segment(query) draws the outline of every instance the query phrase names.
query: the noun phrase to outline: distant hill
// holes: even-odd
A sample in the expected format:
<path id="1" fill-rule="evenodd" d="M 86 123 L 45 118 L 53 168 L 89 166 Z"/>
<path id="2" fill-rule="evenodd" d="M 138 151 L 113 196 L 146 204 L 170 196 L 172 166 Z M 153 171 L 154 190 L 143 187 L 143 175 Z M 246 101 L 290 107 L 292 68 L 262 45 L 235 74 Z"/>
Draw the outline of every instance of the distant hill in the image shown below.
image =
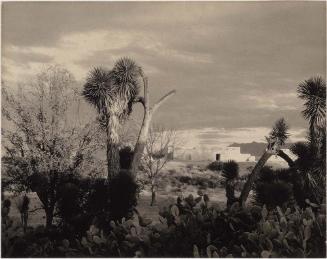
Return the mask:
<path id="1" fill-rule="evenodd" d="M 250 154 L 256 157 L 256 160 L 258 160 L 266 148 L 267 144 L 263 142 L 254 142 L 250 143 L 234 143 L 228 146 L 231 147 L 240 147 L 240 152 L 244 154 Z M 288 143 L 282 148 L 290 148 L 290 146 L 294 143 Z"/>

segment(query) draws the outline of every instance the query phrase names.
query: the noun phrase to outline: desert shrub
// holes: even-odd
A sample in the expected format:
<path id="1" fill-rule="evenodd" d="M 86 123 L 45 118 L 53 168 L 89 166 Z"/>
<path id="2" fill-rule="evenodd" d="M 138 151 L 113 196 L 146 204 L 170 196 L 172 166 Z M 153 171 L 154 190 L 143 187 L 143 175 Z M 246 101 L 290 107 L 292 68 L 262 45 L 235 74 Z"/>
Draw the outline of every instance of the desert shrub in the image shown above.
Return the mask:
<path id="1" fill-rule="evenodd" d="M 266 204 L 269 208 L 273 208 L 277 206 L 281 206 L 289 204 L 302 199 L 303 194 L 301 192 L 296 173 L 293 169 L 280 169 L 274 170 L 270 167 L 263 167 L 259 178 L 254 186 L 255 200 L 257 204 L 262 205 Z"/>
<path id="2" fill-rule="evenodd" d="M 281 206 L 286 205 L 291 201 L 293 196 L 292 191 L 293 186 L 290 184 L 286 182 L 282 181 L 274 181 L 272 182 L 260 182 L 256 183 L 254 190 L 255 192 L 255 202 L 260 205 L 262 205 L 266 204 L 268 208 L 273 208 L 277 206 Z"/>
<path id="3" fill-rule="evenodd" d="M 179 177 L 175 177 L 181 182 L 186 184 L 190 184 L 188 185 L 192 184 L 192 178 L 189 176 L 177 176 Z"/>
<path id="4" fill-rule="evenodd" d="M 207 167 L 207 169 L 211 170 L 212 171 L 221 171 L 223 168 L 223 163 L 220 161 L 214 161 L 210 163 Z"/>
<path id="5" fill-rule="evenodd" d="M 204 189 L 209 188 L 216 188 L 217 186 L 217 182 L 216 184 L 215 180 L 204 177 L 198 176 L 191 177 L 189 176 L 178 176 L 174 177 L 180 182 L 189 185 L 198 186 L 196 187 Z"/>
<path id="6" fill-rule="evenodd" d="M 174 175 L 178 172 L 177 171 L 176 169 L 170 169 L 168 170 L 169 174 Z"/>
<path id="7" fill-rule="evenodd" d="M 192 170 L 194 166 L 193 164 L 187 164 L 186 167 L 188 170 Z"/>
<path id="8" fill-rule="evenodd" d="M 76 234 L 80 235 L 86 231 L 92 222 L 103 229 L 107 229 L 111 220 L 117 220 L 123 217 L 130 218 L 137 203 L 137 196 L 139 191 L 137 183 L 134 180 L 128 173 L 122 172 L 108 183 L 106 179 L 76 178 L 70 179 L 64 184 L 63 184 L 58 193 L 59 197 L 58 206 L 58 215 L 60 219 L 60 227 L 62 227 L 66 233 L 74 235 Z"/>
<path id="9" fill-rule="evenodd" d="M 96 203 L 92 202 L 91 198 L 92 196 L 92 192 L 97 192 L 99 188 L 96 186 L 96 182 L 100 180 L 85 178 L 76 178 L 66 182 L 61 185 L 58 191 L 58 195 L 57 214 L 59 218 L 59 227 L 65 232 L 69 235 L 80 235 L 86 231 L 97 211 L 99 211 L 94 208 L 90 208 L 88 207 L 101 204 L 106 201 L 107 195 L 100 196 Z"/>

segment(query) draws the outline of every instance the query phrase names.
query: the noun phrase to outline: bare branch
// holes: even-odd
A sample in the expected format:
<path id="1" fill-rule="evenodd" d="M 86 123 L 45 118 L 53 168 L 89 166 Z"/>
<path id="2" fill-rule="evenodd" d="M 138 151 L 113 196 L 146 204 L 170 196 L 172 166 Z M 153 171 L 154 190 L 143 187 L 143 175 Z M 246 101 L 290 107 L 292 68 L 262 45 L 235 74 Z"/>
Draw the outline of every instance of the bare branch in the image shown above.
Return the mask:
<path id="1" fill-rule="evenodd" d="M 176 93 L 176 90 L 173 90 L 169 92 L 160 99 L 152 108 L 152 112 L 155 112 L 168 98 Z"/>

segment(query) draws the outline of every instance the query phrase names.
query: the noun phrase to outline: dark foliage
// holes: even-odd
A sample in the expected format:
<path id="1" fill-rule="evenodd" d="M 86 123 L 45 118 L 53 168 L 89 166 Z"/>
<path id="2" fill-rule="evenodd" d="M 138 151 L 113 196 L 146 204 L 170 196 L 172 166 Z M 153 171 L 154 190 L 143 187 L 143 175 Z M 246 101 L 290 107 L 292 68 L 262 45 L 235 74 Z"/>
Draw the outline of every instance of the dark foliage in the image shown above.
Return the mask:
<path id="1" fill-rule="evenodd" d="M 292 185 L 286 182 L 282 181 L 275 181 L 271 182 L 262 182 L 256 183 L 255 190 L 255 199 L 257 204 L 264 205 L 264 204 L 269 208 L 273 208 L 277 206 L 281 206 L 285 205 L 291 200 L 292 196 Z"/>
<path id="2" fill-rule="evenodd" d="M 309 199 L 317 203 L 321 203 L 326 192 L 325 178 L 326 172 L 326 155 L 325 151 L 326 147 L 325 136 L 325 130 L 320 144 L 319 142 L 319 150 L 311 141 L 305 142 L 300 142 L 296 143 L 291 147 L 291 151 L 298 157 L 295 162 L 295 166 L 299 172 L 297 175 L 297 181 L 299 185 L 298 189 L 301 189 L 302 195 L 299 190 L 299 197 L 298 201 L 299 205 L 304 206 L 305 199 Z"/>
<path id="3" fill-rule="evenodd" d="M 110 204 L 110 211 L 112 219 L 117 220 L 123 217 L 128 218 L 131 216 L 133 209 L 137 204 L 137 200 L 138 186 L 133 179 L 128 173 L 121 172 L 118 176 L 110 181 L 108 186 L 109 190 Z"/>
<path id="4" fill-rule="evenodd" d="M 274 208 L 277 206 L 281 206 L 286 205 L 293 201 L 293 196 L 296 196 L 298 189 L 294 188 L 294 186 L 298 187 L 295 177 L 295 172 L 291 169 L 282 169 L 274 170 L 269 167 L 264 167 L 261 171 L 260 176 L 256 183 L 254 188 L 255 196 L 255 200 L 258 205 L 265 205 L 269 208 Z"/>
<path id="5" fill-rule="evenodd" d="M 310 170 L 313 166 L 313 163 L 315 159 L 315 155 L 309 143 L 305 142 L 297 142 L 291 146 L 291 151 L 298 157 L 297 162 L 296 160 L 298 166 L 303 170 L 306 171 Z"/>
<path id="6" fill-rule="evenodd" d="M 151 225 L 151 220 L 145 219 L 138 215 L 138 223 L 132 220 L 110 221 L 110 233 L 105 234 L 92 224 L 82 237 L 66 239 L 55 229 L 46 229 L 42 227 L 31 229 L 25 234 L 21 234 L 17 228 L 6 217 L 2 217 L 3 228 L 2 237 L 2 256 L 7 257 L 194 257 L 325 257 L 325 243 L 326 233 L 320 230 L 325 229 L 325 211 L 324 206 L 312 205 L 318 208 L 315 212 L 310 206 L 301 211 L 298 207 L 278 208 L 269 211 L 264 207 L 255 206 L 245 209 L 234 203 L 230 210 L 220 210 L 210 206 L 208 196 L 202 194 L 196 198 L 191 195 L 183 199 L 178 198 L 176 203 L 163 208 L 159 214 L 160 223 Z"/>
<path id="7" fill-rule="evenodd" d="M 210 163 L 207 167 L 207 169 L 211 170 L 212 171 L 221 171 L 223 168 L 223 163 L 220 161 L 214 161 Z"/>

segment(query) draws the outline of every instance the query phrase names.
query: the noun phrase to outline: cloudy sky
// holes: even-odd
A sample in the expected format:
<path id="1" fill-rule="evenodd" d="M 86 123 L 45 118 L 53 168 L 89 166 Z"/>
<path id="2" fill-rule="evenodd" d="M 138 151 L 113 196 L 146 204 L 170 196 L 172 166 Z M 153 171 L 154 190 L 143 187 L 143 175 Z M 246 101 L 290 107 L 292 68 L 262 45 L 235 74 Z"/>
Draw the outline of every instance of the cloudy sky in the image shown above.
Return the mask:
<path id="1" fill-rule="evenodd" d="M 72 72 L 82 87 L 88 72 L 93 66 L 102 66 L 110 68 L 119 57 L 128 56 L 134 59 L 143 67 L 150 80 L 151 101 L 156 101 L 162 94 L 174 88 L 178 92 L 158 112 L 156 121 L 178 129 L 221 128 L 233 130 L 236 134 L 240 128 L 255 128 L 260 129 L 270 127 L 277 118 L 284 116 L 296 133 L 304 136 L 306 124 L 300 114 L 302 102 L 295 96 L 298 83 L 314 75 L 321 75 L 325 78 L 326 51 L 325 2 L 133 2 L 66 3 L 62 2 L 16 3 L 2 4 L 2 80 L 11 86 L 32 76 L 45 66 L 56 63 L 64 66 Z"/>

